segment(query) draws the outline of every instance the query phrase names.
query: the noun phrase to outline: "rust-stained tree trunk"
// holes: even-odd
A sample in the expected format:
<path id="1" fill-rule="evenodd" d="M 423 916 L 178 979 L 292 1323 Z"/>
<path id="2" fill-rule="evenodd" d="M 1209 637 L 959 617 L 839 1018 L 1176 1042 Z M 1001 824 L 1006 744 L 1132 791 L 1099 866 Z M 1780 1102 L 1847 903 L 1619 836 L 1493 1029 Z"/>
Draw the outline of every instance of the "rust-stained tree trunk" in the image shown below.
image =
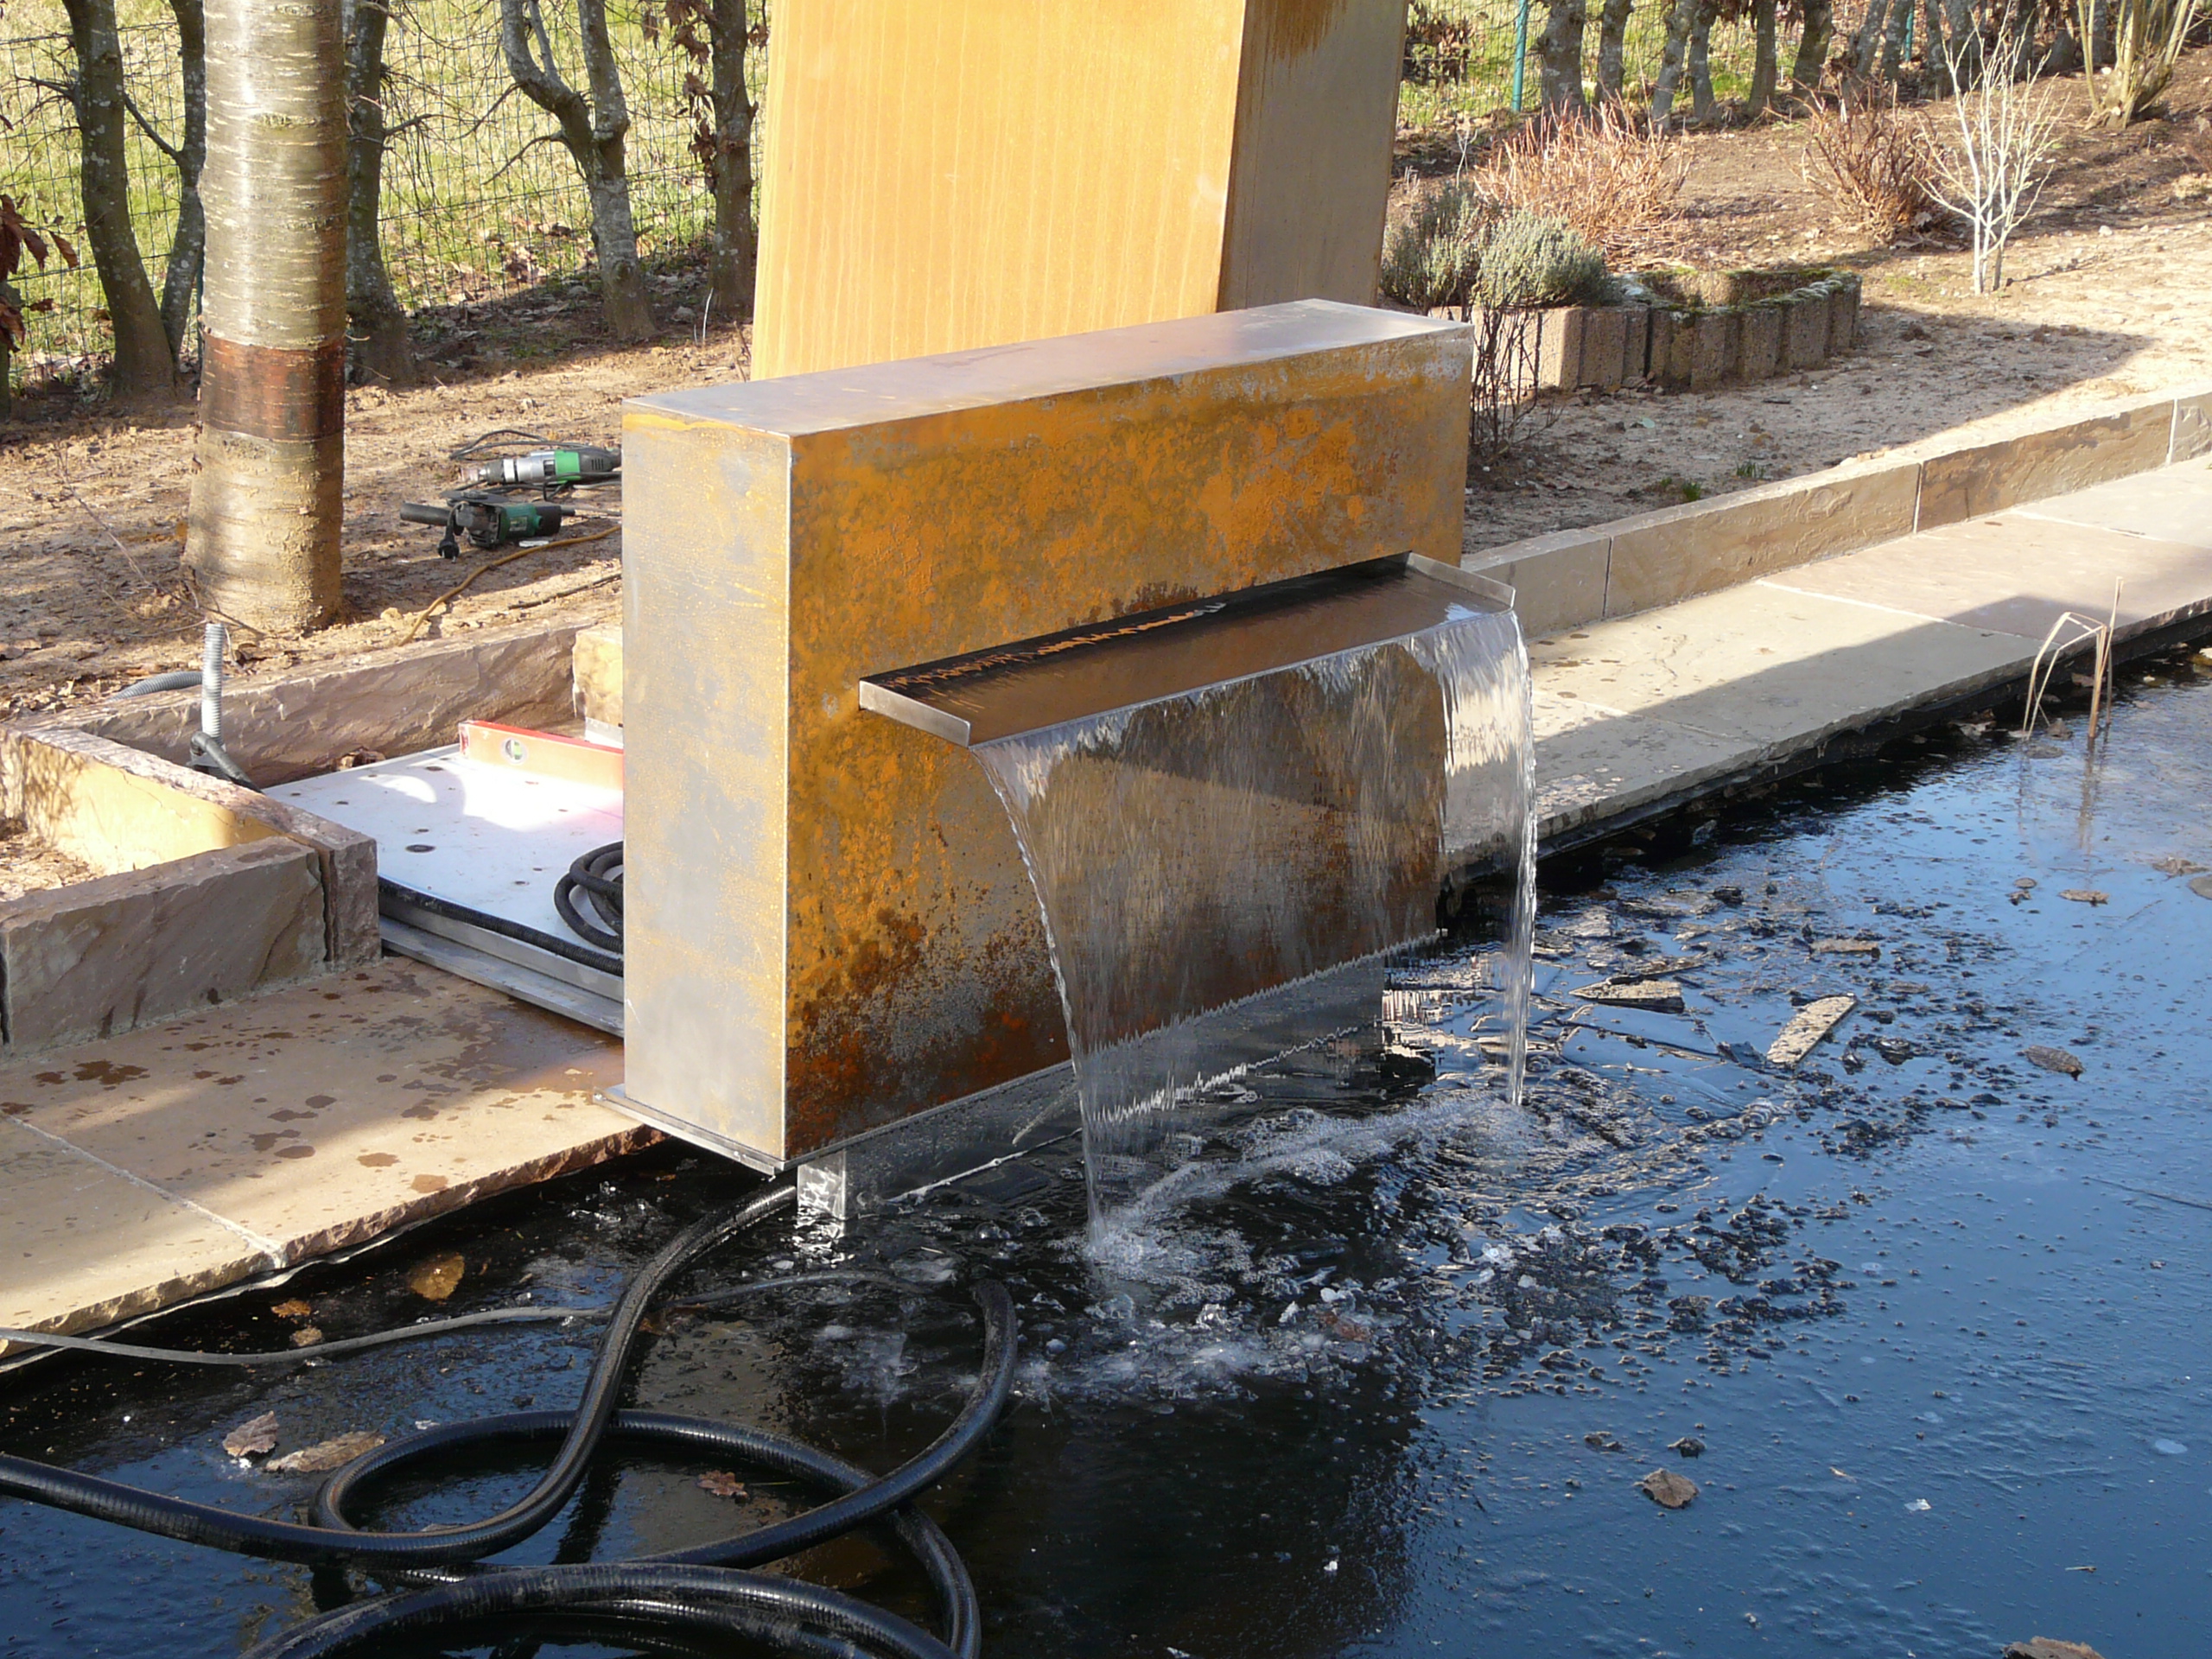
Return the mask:
<path id="1" fill-rule="evenodd" d="M 561 76 L 537 0 L 500 0 L 502 49 L 512 76 L 520 91 L 556 118 L 561 140 L 576 164 L 588 190 L 606 321 L 617 340 L 648 339 L 657 331 L 638 257 L 625 155 L 625 143 L 630 120 L 607 25 L 604 0 L 577 0 L 581 43 L 590 90 L 588 100 Z"/>
<path id="2" fill-rule="evenodd" d="M 117 396 L 128 398 L 168 395 L 175 389 L 174 362 L 162 315 L 142 260 L 131 221 L 124 137 L 128 107 L 113 0 L 65 0 L 77 64 L 70 94 L 80 138 L 80 186 L 86 231 L 110 316 L 115 344 L 111 385 Z"/>
<path id="3" fill-rule="evenodd" d="M 1586 19 L 1586 0 L 1549 0 L 1546 22 L 1539 45 L 1542 109 L 1554 112 L 1579 112 L 1586 107 L 1582 82 L 1582 63 Z"/>
<path id="4" fill-rule="evenodd" d="M 1603 0 L 1595 83 L 1597 101 L 1601 105 L 1622 96 L 1625 34 L 1633 0 Z"/>
<path id="5" fill-rule="evenodd" d="M 207 219 L 207 270 L 202 323 L 201 427 L 188 526 L 187 561 L 207 609 L 263 629 L 290 630 L 323 624 L 339 609 L 346 310 L 346 121 L 340 0 L 208 0 L 208 156 L 201 183 Z"/>
<path id="6" fill-rule="evenodd" d="M 383 48 L 391 12 L 386 0 L 344 0 L 348 137 L 348 188 L 346 225 L 346 289 L 352 351 L 360 374 L 392 384 L 411 380 L 414 370 L 407 315 L 393 290 L 381 248 L 381 168 L 388 138 L 384 99 L 386 74 Z"/>
<path id="7" fill-rule="evenodd" d="M 728 308 L 734 318 L 749 318 L 753 313 L 758 255 L 758 229 L 753 213 L 753 126 L 754 110 L 745 78 L 745 60 L 750 34 L 749 0 L 713 0 L 711 17 L 712 147 L 711 163 L 715 217 L 709 284 L 715 302 Z"/>

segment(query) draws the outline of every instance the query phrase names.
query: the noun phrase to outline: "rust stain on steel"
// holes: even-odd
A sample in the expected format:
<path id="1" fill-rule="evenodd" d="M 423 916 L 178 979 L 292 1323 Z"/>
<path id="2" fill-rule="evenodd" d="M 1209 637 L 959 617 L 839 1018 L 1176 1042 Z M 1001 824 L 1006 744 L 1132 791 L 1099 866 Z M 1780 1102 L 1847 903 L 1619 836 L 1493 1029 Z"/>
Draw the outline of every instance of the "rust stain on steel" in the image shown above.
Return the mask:
<path id="1" fill-rule="evenodd" d="M 860 678 L 1405 550 L 1457 563 L 1465 467 L 1466 336 L 1389 315 L 1319 303 L 640 400 L 626 411 L 628 537 L 625 671 L 630 815 L 628 1088 L 642 1103 L 785 1158 L 1056 1062 L 1066 1041 L 1034 899 L 1001 807 L 971 756 L 857 705 Z"/>
<path id="2" fill-rule="evenodd" d="M 273 442 L 311 442 L 343 433 L 345 342 L 342 337 L 310 348 L 282 348 L 235 342 L 209 333 L 203 340 L 202 420 L 208 427 Z"/>
<path id="3" fill-rule="evenodd" d="M 1325 41 L 1351 0 L 1249 0 L 1246 28 L 1259 37 L 1257 41 L 1272 57 L 1291 57 L 1312 51 Z M 1395 6 L 1395 0 L 1381 0 L 1384 6 Z M 1377 0 L 1360 0 L 1362 3 L 1375 5 Z"/>

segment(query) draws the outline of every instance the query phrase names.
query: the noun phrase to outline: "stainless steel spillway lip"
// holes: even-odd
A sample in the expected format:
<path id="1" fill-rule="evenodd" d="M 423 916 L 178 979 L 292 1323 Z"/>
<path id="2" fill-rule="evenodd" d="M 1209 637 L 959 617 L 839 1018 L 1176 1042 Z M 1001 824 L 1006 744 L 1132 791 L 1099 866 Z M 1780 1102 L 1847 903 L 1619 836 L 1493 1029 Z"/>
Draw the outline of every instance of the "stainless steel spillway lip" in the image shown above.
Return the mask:
<path id="1" fill-rule="evenodd" d="M 859 684 L 860 705 L 964 747 L 1277 671 L 1353 650 L 1423 632 L 1474 613 L 1505 612 L 1514 602 L 1510 588 L 1418 555 L 1402 553 L 864 677 Z"/>

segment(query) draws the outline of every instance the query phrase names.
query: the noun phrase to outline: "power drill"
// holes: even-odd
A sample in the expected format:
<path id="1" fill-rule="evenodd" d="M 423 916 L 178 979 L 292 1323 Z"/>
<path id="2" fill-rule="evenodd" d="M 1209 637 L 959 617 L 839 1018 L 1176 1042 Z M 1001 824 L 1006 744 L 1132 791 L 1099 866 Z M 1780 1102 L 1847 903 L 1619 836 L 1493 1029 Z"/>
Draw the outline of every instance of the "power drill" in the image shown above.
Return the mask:
<path id="1" fill-rule="evenodd" d="M 616 477 L 620 468 L 620 451 L 589 446 L 550 448 L 483 463 L 475 470 L 478 481 L 491 487 L 541 487 L 549 492 L 557 488 L 605 482 Z"/>
<path id="2" fill-rule="evenodd" d="M 517 501 L 489 493 L 465 491 L 449 494 L 445 506 L 411 503 L 402 505 L 401 518 L 407 522 L 441 526 L 444 533 L 437 549 L 442 556 L 451 559 L 459 556 L 458 535 L 466 535 L 473 545 L 486 550 L 556 532 L 565 518 L 575 515 L 576 508 L 546 501 Z"/>

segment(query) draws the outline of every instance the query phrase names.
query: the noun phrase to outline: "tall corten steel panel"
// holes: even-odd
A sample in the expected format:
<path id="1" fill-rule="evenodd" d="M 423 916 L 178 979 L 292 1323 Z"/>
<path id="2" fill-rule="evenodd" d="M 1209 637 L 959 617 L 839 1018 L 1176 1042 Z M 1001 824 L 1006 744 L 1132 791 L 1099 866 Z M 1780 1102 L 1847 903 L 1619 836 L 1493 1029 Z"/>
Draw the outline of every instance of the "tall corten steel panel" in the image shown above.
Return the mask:
<path id="1" fill-rule="evenodd" d="M 1471 353 L 1464 328 L 1402 315 L 1308 301 L 946 356 L 642 397 L 626 406 L 626 1097 L 641 1114 L 763 1162 L 791 1159 L 1065 1059 L 1065 1029 L 1035 900 L 1001 808 L 976 761 L 952 745 L 859 708 L 861 677 L 1282 578 L 1405 551 L 1456 563 L 1460 550 Z"/>
<path id="2" fill-rule="evenodd" d="M 766 104 L 761 243 L 753 365 L 755 378 L 816 371 L 1313 297 L 1372 303 L 1383 235 L 1406 0 L 779 0 Z"/>

